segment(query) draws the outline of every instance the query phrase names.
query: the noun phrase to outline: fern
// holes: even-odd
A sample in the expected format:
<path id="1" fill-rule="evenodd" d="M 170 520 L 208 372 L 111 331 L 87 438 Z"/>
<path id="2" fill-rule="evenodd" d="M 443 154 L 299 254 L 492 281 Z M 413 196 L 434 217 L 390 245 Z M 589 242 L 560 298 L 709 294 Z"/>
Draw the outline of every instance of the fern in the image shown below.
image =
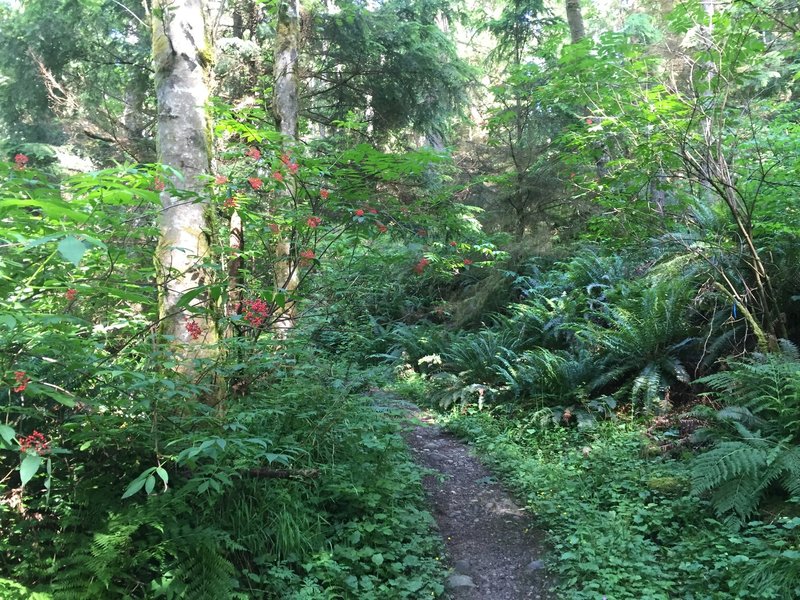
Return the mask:
<path id="1" fill-rule="evenodd" d="M 196 539 L 199 543 L 189 546 L 185 555 L 181 556 L 175 567 L 177 579 L 183 583 L 185 587 L 184 598 L 195 600 L 217 600 L 221 598 L 228 598 L 247 597 L 236 594 L 237 582 L 235 576 L 236 571 L 233 564 L 225 557 L 211 536 L 202 534 Z"/>
<path id="2" fill-rule="evenodd" d="M 704 430 L 705 436 L 715 440 L 714 448 L 694 459 L 692 470 L 694 488 L 697 493 L 711 492 L 711 503 L 720 515 L 732 515 L 743 521 L 756 511 L 760 502 L 771 487 L 777 486 L 785 490 L 791 500 L 800 500 L 800 416 L 800 363 L 796 346 L 783 342 L 783 352 L 769 355 L 756 354 L 750 360 L 730 362 L 730 369 L 698 380 L 710 386 L 716 398 L 730 403 L 714 415 L 721 428 Z"/>
<path id="3" fill-rule="evenodd" d="M 573 325 L 576 335 L 585 348 L 602 354 L 603 371 L 590 383 L 590 390 L 600 392 L 611 383 L 619 386 L 615 395 L 627 395 L 630 400 L 650 411 L 656 408 L 665 408 L 665 392 L 676 382 L 689 383 L 690 377 L 682 361 L 682 351 L 694 341 L 692 328 L 685 316 L 691 290 L 687 281 L 663 282 L 642 290 L 640 295 L 618 305 L 608 305 L 605 311 L 596 314 L 596 319 L 608 322 L 608 327 L 594 322 L 577 323 Z"/>
<path id="4" fill-rule="evenodd" d="M 692 480 L 695 491 L 699 493 L 711 491 L 711 502 L 718 514 L 723 516 L 732 513 L 742 522 L 755 513 L 759 503 L 770 486 L 777 482 L 796 498 L 800 487 L 800 455 L 796 447 L 788 447 L 781 443 L 773 445 L 755 435 L 747 441 L 721 441 L 714 448 L 695 459 L 692 468 Z"/>
<path id="5" fill-rule="evenodd" d="M 515 397 L 524 401 L 532 399 L 551 405 L 571 404 L 586 397 L 588 382 L 597 376 L 597 363 L 589 353 L 583 352 L 575 354 L 565 351 L 553 351 L 546 348 L 536 348 L 524 352 L 520 355 L 506 358 L 501 358 L 496 370 L 506 387 Z"/>
<path id="6" fill-rule="evenodd" d="M 577 288 L 585 289 L 592 284 L 613 284 L 624 279 L 627 274 L 626 262 L 620 255 L 602 256 L 597 250 L 593 251 L 589 248 L 585 248 L 581 253 L 576 255 L 568 262 L 558 263 L 556 267 L 564 272 L 567 283 Z"/>
<path id="7" fill-rule="evenodd" d="M 729 369 L 702 378 L 697 382 L 707 384 L 714 392 L 714 396 L 728 404 L 727 411 L 733 407 L 742 416 L 742 409 L 747 409 L 749 414 L 762 420 L 767 428 L 767 434 L 781 438 L 790 435 L 795 443 L 800 443 L 800 360 L 797 347 L 786 341 L 781 341 L 782 352 L 769 354 L 755 354 L 747 361 L 733 361 L 729 363 Z M 734 414 L 723 413 L 719 415 L 721 421 L 733 420 Z"/>
<path id="8" fill-rule="evenodd" d="M 520 343 L 519 333 L 506 329 L 495 331 L 487 329 L 476 334 L 465 336 L 455 342 L 449 351 L 445 352 L 443 356 L 447 361 L 449 369 L 457 371 L 467 381 L 475 383 L 490 384 L 499 382 L 496 367 L 502 363 L 501 359 L 513 356 Z"/>
<path id="9" fill-rule="evenodd" d="M 137 569 L 151 557 L 142 557 L 134 551 L 135 546 L 134 537 L 140 535 L 140 529 L 149 521 L 158 528 L 162 527 L 155 517 L 144 511 L 138 513 L 132 510 L 110 517 L 103 528 L 95 534 L 85 551 L 62 559 L 53 581 L 52 587 L 58 598 L 81 600 L 100 599 L 125 595 L 125 590 L 134 587 Z"/>
<path id="10" fill-rule="evenodd" d="M 441 353 L 452 344 L 452 334 L 440 327 L 433 327 L 420 325 L 414 327 L 401 324 L 395 327 L 389 336 L 391 340 L 391 346 L 386 353 L 371 355 L 371 358 L 382 358 L 388 362 L 395 363 L 401 360 L 416 366 L 421 358 Z"/>

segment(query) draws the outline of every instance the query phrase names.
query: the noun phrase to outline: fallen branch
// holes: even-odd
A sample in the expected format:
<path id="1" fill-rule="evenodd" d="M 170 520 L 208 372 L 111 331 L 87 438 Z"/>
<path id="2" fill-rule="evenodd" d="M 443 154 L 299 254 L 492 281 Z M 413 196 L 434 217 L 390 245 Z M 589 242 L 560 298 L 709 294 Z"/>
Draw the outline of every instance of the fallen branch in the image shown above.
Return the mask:
<path id="1" fill-rule="evenodd" d="M 300 469 L 296 470 L 288 469 L 276 469 L 263 467 L 265 468 L 254 468 L 249 470 L 248 473 L 252 476 L 266 478 L 289 479 L 295 478 L 300 479 L 311 479 L 319 476 L 319 469 Z"/>

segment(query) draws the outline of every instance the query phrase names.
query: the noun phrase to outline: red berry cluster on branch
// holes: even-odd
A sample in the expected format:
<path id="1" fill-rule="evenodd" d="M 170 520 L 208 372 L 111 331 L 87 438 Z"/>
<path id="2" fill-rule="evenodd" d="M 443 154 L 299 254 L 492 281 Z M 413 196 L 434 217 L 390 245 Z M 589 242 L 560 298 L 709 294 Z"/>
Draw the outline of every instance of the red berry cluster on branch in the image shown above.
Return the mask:
<path id="1" fill-rule="evenodd" d="M 50 450 L 48 442 L 45 436 L 41 433 L 35 430 L 30 435 L 20 438 L 19 442 L 20 448 L 20 452 L 27 453 L 32 451 L 35 452 L 41 456 L 45 454 Z"/>
<path id="2" fill-rule="evenodd" d="M 16 386 L 13 389 L 13 391 L 18 393 L 24 391 L 27 387 L 28 383 L 30 382 L 30 378 L 28 378 L 25 371 L 15 371 L 14 373 Z"/>
<path id="3" fill-rule="evenodd" d="M 308 266 L 316 257 L 315 253 L 312 249 L 307 249 L 300 252 L 300 260 L 299 262 L 300 266 Z"/>
<path id="4" fill-rule="evenodd" d="M 418 274 L 422 274 L 426 266 L 428 265 L 430 261 L 426 258 L 421 258 L 418 263 L 417 262 L 413 268 L 414 272 Z"/>
<path id="5" fill-rule="evenodd" d="M 193 320 L 191 320 L 186 323 L 186 330 L 189 334 L 193 340 L 199 339 L 202 334 L 202 329 L 198 323 Z"/>
<path id="6" fill-rule="evenodd" d="M 256 299 L 254 300 L 246 300 L 244 303 L 244 309 L 243 316 L 244 320 L 252 326 L 257 328 L 263 325 L 271 313 L 271 308 L 263 299 Z"/>

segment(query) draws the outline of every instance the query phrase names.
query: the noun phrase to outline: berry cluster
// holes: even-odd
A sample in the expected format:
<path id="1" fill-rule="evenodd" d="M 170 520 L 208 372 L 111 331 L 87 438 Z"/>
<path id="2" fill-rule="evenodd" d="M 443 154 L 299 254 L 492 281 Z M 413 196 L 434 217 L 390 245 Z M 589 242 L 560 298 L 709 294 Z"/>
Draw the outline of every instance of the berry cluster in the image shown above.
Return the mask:
<path id="1" fill-rule="evenodd" d="M 257 328 L 262 326 L 269 316 L 271 311 L 269 306 L 264 300 L 258 299 L 253 300 L 246 300 L 244 303 L 244 311 L 243 316 L 244 320 L 252 326 Z"/>
<path id="2" fill-rule="evenodd" d="M 314 251 L 310 249 L 300 251 L 300 259 L 301 257 L 300 264 L 302 266 L 308 266 L 316 257 Z"/>
<path id="3" fill-rule="evenodd" d="M 186 323 L 186 330 L 190 335 L 193 340 L 199 339 L 202 334 L 202 329 L 198 323 L 193 320 L 191 320 Z"/>
<path id="4" fill-rule="evenodd" d="M 30 435 L 20 438 L 19 443 L 21 453 L 27 453 L 33 451 L 40 455 L 46 454 L 50 448 L 47 440 L 43 434 L 35 430 Z"/>
<path id="5" fill-rule="evenodd" d="M 17 392 L 21 392 L 25 390 L 30 380 L 27 376 L 25 371 L 15 371 L 14 375 L 16 384 L 12 391 Z"/>

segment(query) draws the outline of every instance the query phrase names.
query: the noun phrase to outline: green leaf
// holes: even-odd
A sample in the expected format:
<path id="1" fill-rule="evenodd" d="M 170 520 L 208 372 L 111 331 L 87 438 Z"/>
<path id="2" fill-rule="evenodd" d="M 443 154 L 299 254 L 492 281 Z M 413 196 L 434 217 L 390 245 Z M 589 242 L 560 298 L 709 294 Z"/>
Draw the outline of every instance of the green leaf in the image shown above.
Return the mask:
<path id="1" fill-rule="evenodd" d="M 122 497 L 124 499 L 131 496 L 136 493 L 144 487 L 149 477 L 152 477 L 152 473 L 156 470 L 156 467 L 150 467 L 138 476 L 128 487 Z M 153 479 L 153 485 L 154 483 L 154 477 Z"/>
<path id="2" fill-rule="evenodd" d="M 144 487 L 146 494 L 150 495 L 154 491 L 156 479 L 152 474 L 146 478 Z"/>
<path id="3" fill-rule="evenodd" d="M 185 292 L 175 305 L 176 309 L 187 307 L 191 301 L 207 290 L 210 286 L 203 285 Z"/>
<path id="4" fill-rule="evenodd" d="M 53 388 L 47 385 L 36 383 L 31 383 L 29 386 L 29 392 L 43 395 L 48 397 L 62 405 L 70 408 L 75 406 L 75 401 L 74 397 Z"/>
<path id="5" fill-rule="evenodd" d="M 289 457 L 281 454 L 265 453 L 264 458 L 270 463 L 276 462 L 288 465 L 289 463 Z"/>
<path id="6" fill-rule="evenodd" d="M 82 223 L 88 219 L 88 215 L 74 210 L 66 202 L 50 200 L 49 201 L 29 199 L 5 198 L 0 199 L 0 213 L 4 212 L 3 208 L 18 207 L 35 207 L 40 209 L 45 216 L 58 219 L 63 217 L 67 217 L 73 221 Z"/>
<path id="7" fill-rule="evenodd" d="M 161 467 L 157 467 L 155 471 L 158 476 L 160 477 L 164 484 L 165 488 L 168 484 L 169 478 L 169 476 L 166 470 Z"/>
<path id="8" fill-rule="evenodd" d="M 86 245 L 75 237 L 73 236 L 67 236 L 58 243 L 58 250 L 62 257 L 78 267 L 83 256 L 87 250 Z"/>
<path id="9" fill-rule="evenodd" d="M 0 436 L 6 444 L 11 445 L 12 441 L 13 441 L 15 436 L 15 432 L 13 428 L 9 426 L 0 424 Z"/>
<path id="10" fill-rule="evenodd" d="M 372 562 L 376 565 L 378 566 L 382 565 L 384 561 L 384 556 L 380 553 L 375 553 L 371 558 Z"/>
<path id="11" fill-rule="evenodd" d="M 4 315 L 0 315 L 0 325 L 5 325 L 9 330 L 13 330 L 17 323 L 16 319 L 10 315 L 6 314 Z"/>
<path id="12" fill-rule="evenodd" d="M 128 498 L 136 493 L 141 490 L 145 483 L 145 479 L 140 477 L 139 477 L 130 484 L 123 495 L 122 499 Z"/>
<path id="13" fill-rule="evenodd" d="M 23 458 L 20 467 L 20 477 L 22 486 L 24 486 L 35 476 L 41 465 L 42 461 L 42 457 L 37 454 L 32 454 L 26 453 Z"/>
<path id="14" fill-rule="evenodd" d="M 104 293 L 111 297 L 143 304 L 151 304 L 155 302 L 154 294 L 151 296 L 125 289 L 102 286 L 95 286 L 93 289 L 97 292 Z"/>

